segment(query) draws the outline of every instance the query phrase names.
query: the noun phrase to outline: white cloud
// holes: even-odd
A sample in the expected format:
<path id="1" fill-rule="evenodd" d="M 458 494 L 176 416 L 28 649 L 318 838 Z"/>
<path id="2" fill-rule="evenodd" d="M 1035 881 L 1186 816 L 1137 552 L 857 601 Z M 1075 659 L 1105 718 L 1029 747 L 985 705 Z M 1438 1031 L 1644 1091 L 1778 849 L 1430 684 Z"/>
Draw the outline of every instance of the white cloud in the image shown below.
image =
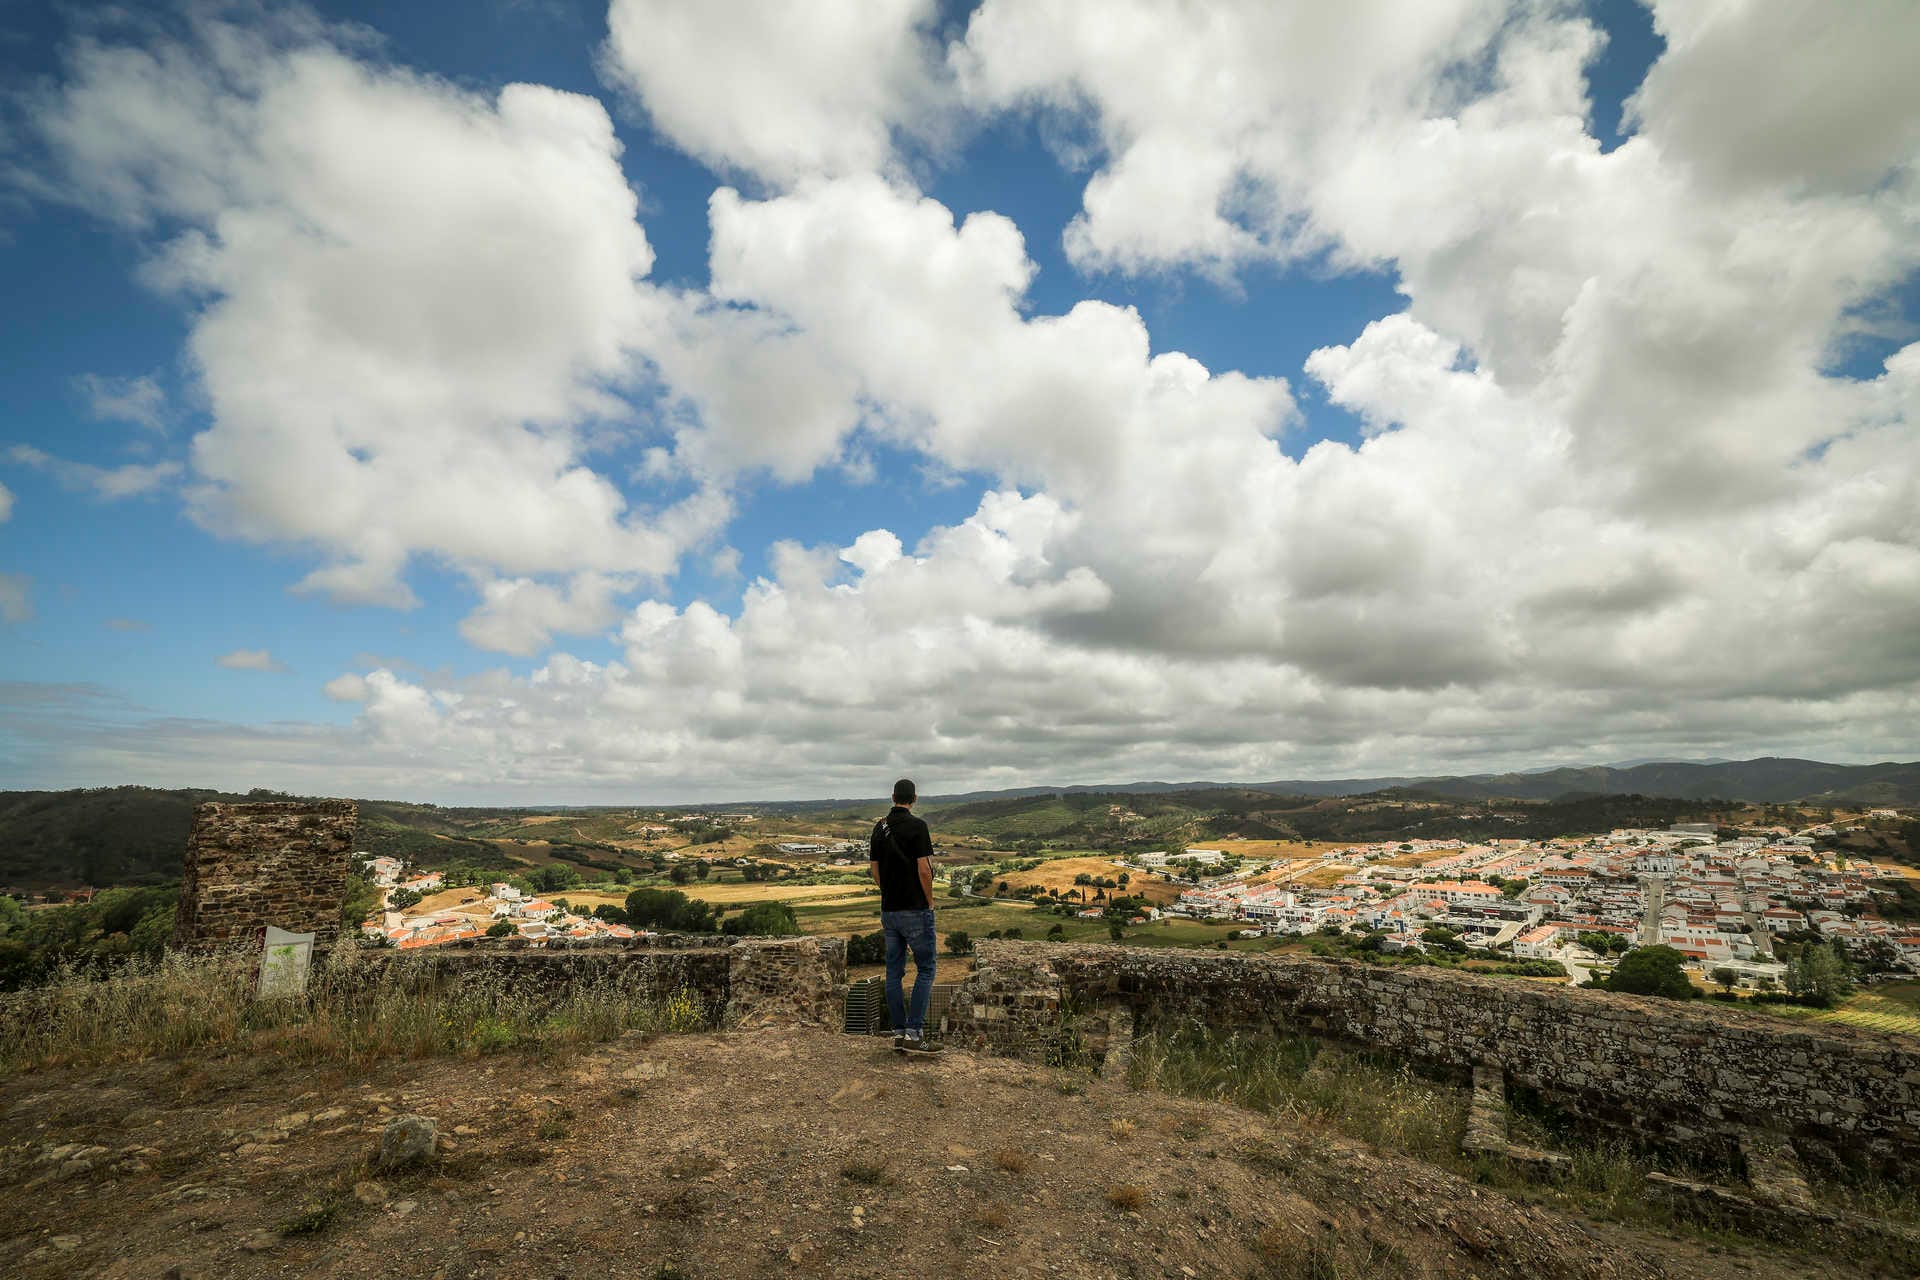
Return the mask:
<path id="1" fill-rule="evenodd" d="M 1827 372 L 1858 311 L 1920 263 L 1905 124 L 1812 159 L 1799 136 L 1860 129 L 1862 95 L 1823 87 L 1869 28 L 1850 19 L 1801 47 L 1762 31 L 1764 7 L 1657 13 L 1672 44 L 1636 104 L 1640 135 L 1607 153 L 1588 132 L 1584 72 L 1600 37 L 1573 4 L 1273 5 L 987 0 L 949 65 L 977 109 L 1046 111 L 1087 125 L 1095 167 L 1067 246 L 1089 269 L 1229 273 L 1254 259 L 1395 272 L 1407 304 L 1306 359 L 1311 389 L 1362 421 L 1363 443 L 1297 445 L 1295 388 L 1157 349 L 1139 313 L 1100 301 L 1040 314 L 1021 228 L 991 211 L 962 216 L 911 188 L 892 161 L 895 130 L 916 120 L 923 9 L 869 9 L 863 36 L 834 49 L 728 9 L 615 5 L 610 46 L 664 133 L 696 154 L 770 182 L 776 195 L 713 194 L 708 291 L 647 289 L 648 250 L 597 104 L 521 85 L 489 101 L 312 45 L 204 68 L 156 110 L 196 113 L 160 164 L 103 127 L 185 73 L 167 55 L 81 68 L 67 95 L 72 184 L 103 212 L 193 222 L 156 272 L 207 297 L 193 340 L 217 422 L 196 444 L 197 510 L 217 528 L 317 547 L 329 558 L 303 585 L 339 598 L 409 603 L 404 567 L 422 554 L 455 566 L 482 596 L 460 630 L 477 647 L 543 659 L 533 671 L 444 677 L 381 661 L 323 686 L 361 709 L 351 729 L 271 739 L 268 748 L 373 778 L 404 764 L 423 791 L 615 796 L 865 793 L 906 770 L 932 788 L 1145 777 L 1289 777 L 1695 753 L 1909 754 L 1920 683 L 1920 343 L 1864 381 Z M 751 479 L 867 470 L 889 445 L 931 474 L 988 478 L 971 517 L 904 538 L 884 506 L 846 546 L 778 542 L 731 617 L 704 601 L 619 603 L 723 530 Z M 1692 88 L 1766 64 L 1808 103 L 1767 137 L 1715 119 Z M 664 383 L 661 437 L 631 439 L 612 400 L 642 358 Z M 694 484 L 691 498 L 645 512 L 588 460 L 589 434 L 642 485 Z M 557 635 L 618 631 L 618 662 L 546 652 Z M 494 241 L 550 245 L 535 269 L 475 272 Z M 1862 76 L 1900 110 L 1894 56 L 1860 50 Z M 260 739 L 209 728 L 196 750 L 257 750 Z"/>
<path id="2" fill-rule="evenodd" d="M 965 40 L 949 53 L 968 101 L 984 109 L 1031 107 L 1077 117 L 1088 113 L 1108 162 L 1088 182 L 1083 213 L 1068 230 L 1067 247 L 1081 264 L 1129 269 L 1185 261 L 1224 267 L 1249 256 L 1291 252 L 1313 238 L 1299 222 L 1304 184 L 1369 133 L 1445 105 L 1458 88 L 1447 75 L 1484 50 L 1511 14 L 1502 0 L 1447 0 L 1411 6 L 1385 0 L 1329 5 L 1275 5 L 1259 0 L 1220 0 L 1200 14 L 1171 0 L 988 0 L 970 18 Z"/>
<path id="3" fill-rule="evenodd" d="M 216 660 L 220 667 L 231 670 L 282 673 L 288 669 L 266 649 L 238 649 L 221 656 Z"/>
<path id="4" fill-rule="evenodd" d="M 350 672 L 341 674 L 323 685 L 323 693 L 331 700 L 339 702 L 362 703 L 369 698 L 369 688 L 366 680 L 360 675 Z"/>
<path id="5" fill-rule="evenodd" d="M 933 0 L 709 0 L 692 6 L 667 0 L 612 0 L 605 62 L 613 79 L 640 98 L 655 128 L 673 143 L 718 169 L 744 171 L 778 184 L 809 175 L 879 171 L 891 163 L 893 129 L 927 130 L 945 93 L 934 75 L 936 55 L 926 33 L 937 17 Z"/>
<path id="6" fill-rule="evenodd" d="M 108 629 L 121 632 L 144 632 L 151 630 L 151 624 L 143 620 L 121 617 L 115 617 L 107 620 L 105 624 Z"/>
<path id="7" fill-rule="evenodd" d="M 156 433 L 165 433 L 167 405 L 164 391 L 152 376 L 114 377 L 88 373 L 80 375 L 74 383 L 86 399 L 90 415 L 98 420 L 126 422 Z"/>
<path id="8" fill-rule="evenodd" d="M 483 604 L 459 625 L 460 634 L 477 648 L 528 657 L 546 648 L 555 632 L 577 634 L 606 630 L 619 614 L 614 597 L 630 589 L 632 584 L 590 573 L 577 575 L 564 590 L 524 578 L 493 580 L 482 585 Z"/>
<path id="9" fill-rule="evenodd" d="M 56 457 L 34 446 L 16 445 L 8 449 L 7 458 L 14 463 L 50 473 L 66 490 L 89 493 L 102 500 L 109 501 L 148 494 L 167 487 L 183 473 L 181 464 L 171 461 L 149 464 L 124 464 L 112 468 Z"/>
<path id="10" fill-rule="evenodd" d="M 4 523 L 11 518 L 15 501 L 12 492 L 0 483 L 0 523 Z"/>
<path id="11" fill-rule="evenodd" d="M 30 620 L 35 616 L 30 596 L 31 579 L 27 575 L 0 572 L 0 624 L 12 625 Z"/>
<path id="12" fill-rule="evenodd" d="M 1669 155 L 1717 181 L 1848 191 L 1871 190 L 1891 167 L 1913 165 L 1920 152 L 1920 78 L 1912 74 L 1920 59 L 1920 23 L 1906 0 L 1862 0 L 1838 6 L 1815 0 L 1779 0 L 1766 4 L 1704 4 L 1697 0 L 1656 0 L 1650 8 L 1667 50 L 1628 105 L 1630 118 Z"/>
<path id="13" fill-rule="evenodd" d="M 424 554 L 497 576 L 595 571 L 659 576 L 671 571 L 684 544 L 711 531 L 689 515 L 724 516 L 725 504 L 689 504 L 671 531 L 650 521 L 586 457 L 591 446 L 619 445 L 629 413 L 614 393 L 631 380 L 652 258 L 606 111 L 593 99 L 520 83 L 485 98 L 428 77 L 355 60 L 310 23 L 288 35 L 201 21 L 191 43 L 79 46 L 63 84 L 42 99 L 36 120 L 71 199 L 134 226 L 186 223 L 154 259 L 147 277 L 195 302 L 190 350 L 214 423 L 192 441 L 194 514 L 217 532 L 312 547 L 326 562 L 301 585 L 349 601 L 407 604 L 407 562 Z"/>

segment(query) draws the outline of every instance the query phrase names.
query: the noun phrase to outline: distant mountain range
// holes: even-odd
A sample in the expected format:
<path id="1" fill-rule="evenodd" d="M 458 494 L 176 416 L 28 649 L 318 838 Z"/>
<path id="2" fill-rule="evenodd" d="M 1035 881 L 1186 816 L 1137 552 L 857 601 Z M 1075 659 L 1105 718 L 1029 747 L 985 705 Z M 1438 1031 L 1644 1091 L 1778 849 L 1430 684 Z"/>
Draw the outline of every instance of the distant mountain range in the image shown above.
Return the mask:
<path id="1" fill-rule="evenodd" d="M 1573 796 L 1634 794 L 1692 800 L 1719 799 L 1767 803 L 1811 803 L 1827 805 L 1920 806 L 1920 762 L 1841 765 L 1801 759 L 1768 757 L 1743 761 L 1655 761 L 1496 774 L 1408 776 L 1234 783 L 1206 782 L 1134 782 L 1124 784 L 1021 788 L 928 798 L 941 804 L 1045 794 L 1110 793 L 1150 794 L 1215 789 L 1256 790 L 1281 795 L 1324 797 L 1394 792 L 1417 792 L 1455 799 L 1553 800 Z"/>

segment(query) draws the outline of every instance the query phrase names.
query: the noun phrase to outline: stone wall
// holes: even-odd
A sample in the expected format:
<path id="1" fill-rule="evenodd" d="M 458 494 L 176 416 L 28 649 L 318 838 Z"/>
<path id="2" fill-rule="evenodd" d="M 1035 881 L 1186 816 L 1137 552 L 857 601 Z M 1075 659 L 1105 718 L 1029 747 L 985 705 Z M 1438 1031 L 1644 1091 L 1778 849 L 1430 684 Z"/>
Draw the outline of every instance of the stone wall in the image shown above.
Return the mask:
<path id="1" fill-rule="evenodd" d="M 178 949 L 201 950 L 250 947 L 266 926 L 316 934 L 316 947 L 330 946 L 338 935 L 357 820 L 357 808 L 350 800 L 313 802 L 205 803 L 197 807 L 186 851 L 173 945 Z"/>
<path id="2" fill-rule="evenodd" d="M 510 940 L 402 952 L 389 949 L 358 949 L 322 971 L 320 980 L 344 986 L 431 988 L 450 995 L 462 986 L 491 987 L 529 998 L 558 997 L 581 986 L 614 989 L 639 1000 L 664 1000 L 686 991 L 712 1018 L 733 1024 L 762 1025 L 771 1022 L 830 1023 L 838 1014 L 838 992 L 845 979 L 845 942 L 837 938 L 747 938 L 667 935 L 626 944 L 533 949 Z"/>
<path id="3" fill-rule="evenodd" d="M 1501 1070 L 1508 1082 L 1535 1090 L 1576 1117 L 1666 1143 L 1734 1145 L 1750 1130 L 1771 1130 L 1832 1158 L 1864 1158 L 1909 1178 L 1920 1177 L 1920 1046 L 1910 1039 L 1826 1023 L 1793 1022 L 1710 1004 L 1669 1002 L 1427 968 L 1388 968 L 1313 959 L 997 941 L 976 943 L 976 974 L 957 992 L 946 1030 L 959 1041 L 1031 1058 L 1060 1038 L 1063 1008 L 1089 1014 L 1122 1005 L 1147 1024 L 1166 1017 L 1199 1018 L 1218 1025 L 1278 1026 L 1356 1043 L 1467 1077 L 1476 1066 Z"/>
<path id="4" fill-rule="evenodd" d="M 825 1024 L 835 1021 L 840 1015 L 840 993 L 846 981 L 845 941 L 838 938 L 767 939 L 747 937 L 726 952 L 729 964 L 727 1007 L 728 1021 L 742 1026 L 792 1022 Z"/>

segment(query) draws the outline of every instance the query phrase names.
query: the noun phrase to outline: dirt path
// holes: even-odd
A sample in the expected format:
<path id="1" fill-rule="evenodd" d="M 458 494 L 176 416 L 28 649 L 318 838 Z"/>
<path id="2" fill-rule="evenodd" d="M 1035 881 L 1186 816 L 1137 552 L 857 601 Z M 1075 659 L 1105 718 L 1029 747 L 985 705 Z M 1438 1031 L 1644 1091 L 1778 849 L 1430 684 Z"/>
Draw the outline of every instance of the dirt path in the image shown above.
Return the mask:
<path id="1" fill-rule="evenodd" d="M 154 1061 L 89 1072 L 47 1071 L 0 1081 L 0 1111 L 11 1139 L 0 1174 L 0 1251 L 21 1277 L 441 1277 L 1130 1277 L 1301 1276 L 1494 1277 L 1848 1277 L 1856 1272 L 1818 1259 L 1734 1250 L 1571 1219 L 1485 1191 L 1439 1170 L 1316 1133 L 1279 1129 L 1261 1117 L 960 1052 L 906 1061 L 876 1042 L 808 1029 L 628 1039 L 550 1066 L 510 1054 L 477 1061 L 392 1062 L 364 1074 L 293 1067 L 274 1057 Z M 448 1140 L 428 1169 L 386 1176 L 367 1169 L 385 1122 L 403 1111 L 432 1116 Z M 282 1232 L 316 1209 L 307 1235 Z"/>

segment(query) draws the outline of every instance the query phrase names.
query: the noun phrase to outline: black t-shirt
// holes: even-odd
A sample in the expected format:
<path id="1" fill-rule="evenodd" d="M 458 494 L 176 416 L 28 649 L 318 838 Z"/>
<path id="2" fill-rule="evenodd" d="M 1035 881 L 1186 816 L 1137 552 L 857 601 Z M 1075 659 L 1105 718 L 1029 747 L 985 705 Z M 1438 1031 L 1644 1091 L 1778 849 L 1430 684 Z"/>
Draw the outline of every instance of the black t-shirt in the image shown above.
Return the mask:
<path id="1" fill-rule="evenodd" d="M 918 910 L 931 908 L 920 881 L 919 860 L 933 857 L 929 827 L 903 807 L 896 806 L 874 828 L 870 841 L 870 860 L 879 867 L 883 911 Z M 891 834 L 893 847 L 889 847 L 883 827 Z"/>

